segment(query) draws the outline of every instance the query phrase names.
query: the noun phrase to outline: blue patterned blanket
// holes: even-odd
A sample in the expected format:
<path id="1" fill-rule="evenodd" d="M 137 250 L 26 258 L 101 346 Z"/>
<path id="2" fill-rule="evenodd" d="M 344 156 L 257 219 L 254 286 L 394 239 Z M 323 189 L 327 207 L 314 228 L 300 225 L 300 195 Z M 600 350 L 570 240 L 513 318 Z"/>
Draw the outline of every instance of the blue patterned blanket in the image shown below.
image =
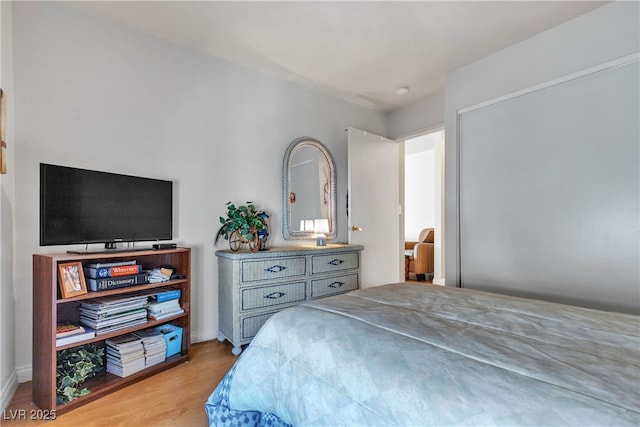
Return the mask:
<path id="1" fill-rule="evenodd" d="M 391 284 L 319 300 L 284 310 L 267 322 L 205 404 L 210 426 L 243 425 L 294 426 L 357 426 L 361 425 L 442 426 L 479 425 L 612 426 L 640 426 L 640 317 L 612 313 L 470 290 L 413 284 Z"/>

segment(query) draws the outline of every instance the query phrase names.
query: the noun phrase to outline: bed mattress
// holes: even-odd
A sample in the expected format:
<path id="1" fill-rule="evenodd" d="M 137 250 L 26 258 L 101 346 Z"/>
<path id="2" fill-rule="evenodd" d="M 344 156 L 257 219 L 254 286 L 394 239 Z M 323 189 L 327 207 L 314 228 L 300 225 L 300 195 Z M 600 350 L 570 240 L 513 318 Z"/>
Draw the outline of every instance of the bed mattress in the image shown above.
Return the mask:
<path id="1" fill-rule="evenodd" d="M 264 326 L 205 403 L 210 425 L 293 425 L 352 426 L 364 425 L 441 426 L 480 425 L 613 426 L 640 426 L 640 317 L 464 289 L 405 283 L 399 283 L 358 290 L 344 295 L 314 301 L 276 313 Z"/>

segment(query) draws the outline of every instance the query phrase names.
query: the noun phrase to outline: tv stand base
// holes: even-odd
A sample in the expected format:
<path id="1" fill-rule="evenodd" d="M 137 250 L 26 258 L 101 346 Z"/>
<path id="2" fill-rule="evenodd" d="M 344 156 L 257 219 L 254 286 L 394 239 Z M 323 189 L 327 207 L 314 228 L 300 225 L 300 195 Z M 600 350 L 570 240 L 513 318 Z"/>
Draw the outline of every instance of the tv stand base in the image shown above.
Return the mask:
<path id="1" fill-rule="evenodd" d="M 113 253 L 125 252 L 144 251 L 153 250 L 153 247 L 126 247 L 122 248 L 115 248 L 111 249 L 109 248 L 85 250 L 68 250 L 67 253 L 70 254 L 79 254 L 77 255 L 86 254 Z"/>

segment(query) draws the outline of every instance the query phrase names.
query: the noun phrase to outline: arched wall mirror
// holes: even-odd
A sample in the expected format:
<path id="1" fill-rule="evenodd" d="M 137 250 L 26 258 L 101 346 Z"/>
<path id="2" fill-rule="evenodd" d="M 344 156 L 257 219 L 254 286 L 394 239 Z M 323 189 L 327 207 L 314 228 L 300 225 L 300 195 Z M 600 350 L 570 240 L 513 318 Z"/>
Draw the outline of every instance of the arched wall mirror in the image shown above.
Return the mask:
<path id="1" fill-rule="evenodd" d="M 313 239 L 315 234 L 313 227 L 313 221 L 317 219 L 326 219 L 328 223 L 328 232 L 323 233 L 329 238 L 334 238 L 337 234 L 336 209 L 336 174 L 333 159 L 324 145 L 314 138 L 302 137 L 293 141 L 286 150 L 283 163 L 283 238 L 288 240 L 299 239 Z"/>

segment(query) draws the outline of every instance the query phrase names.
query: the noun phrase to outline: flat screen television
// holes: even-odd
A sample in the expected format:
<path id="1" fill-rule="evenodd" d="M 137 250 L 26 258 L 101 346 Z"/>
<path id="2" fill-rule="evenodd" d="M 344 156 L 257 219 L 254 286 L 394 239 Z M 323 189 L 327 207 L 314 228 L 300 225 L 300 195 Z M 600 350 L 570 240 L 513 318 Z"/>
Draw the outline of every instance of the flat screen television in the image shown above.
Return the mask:
<path id="1" fill-rule="evenodd" d="M 39 226 L 41 246 L 104 243 L 106 251 L 116 250 L 116 242 L 172 240 L 172 229 L 173 185 L 172 181 L 140 177 L 40 163 L 40 221 Z"/>

